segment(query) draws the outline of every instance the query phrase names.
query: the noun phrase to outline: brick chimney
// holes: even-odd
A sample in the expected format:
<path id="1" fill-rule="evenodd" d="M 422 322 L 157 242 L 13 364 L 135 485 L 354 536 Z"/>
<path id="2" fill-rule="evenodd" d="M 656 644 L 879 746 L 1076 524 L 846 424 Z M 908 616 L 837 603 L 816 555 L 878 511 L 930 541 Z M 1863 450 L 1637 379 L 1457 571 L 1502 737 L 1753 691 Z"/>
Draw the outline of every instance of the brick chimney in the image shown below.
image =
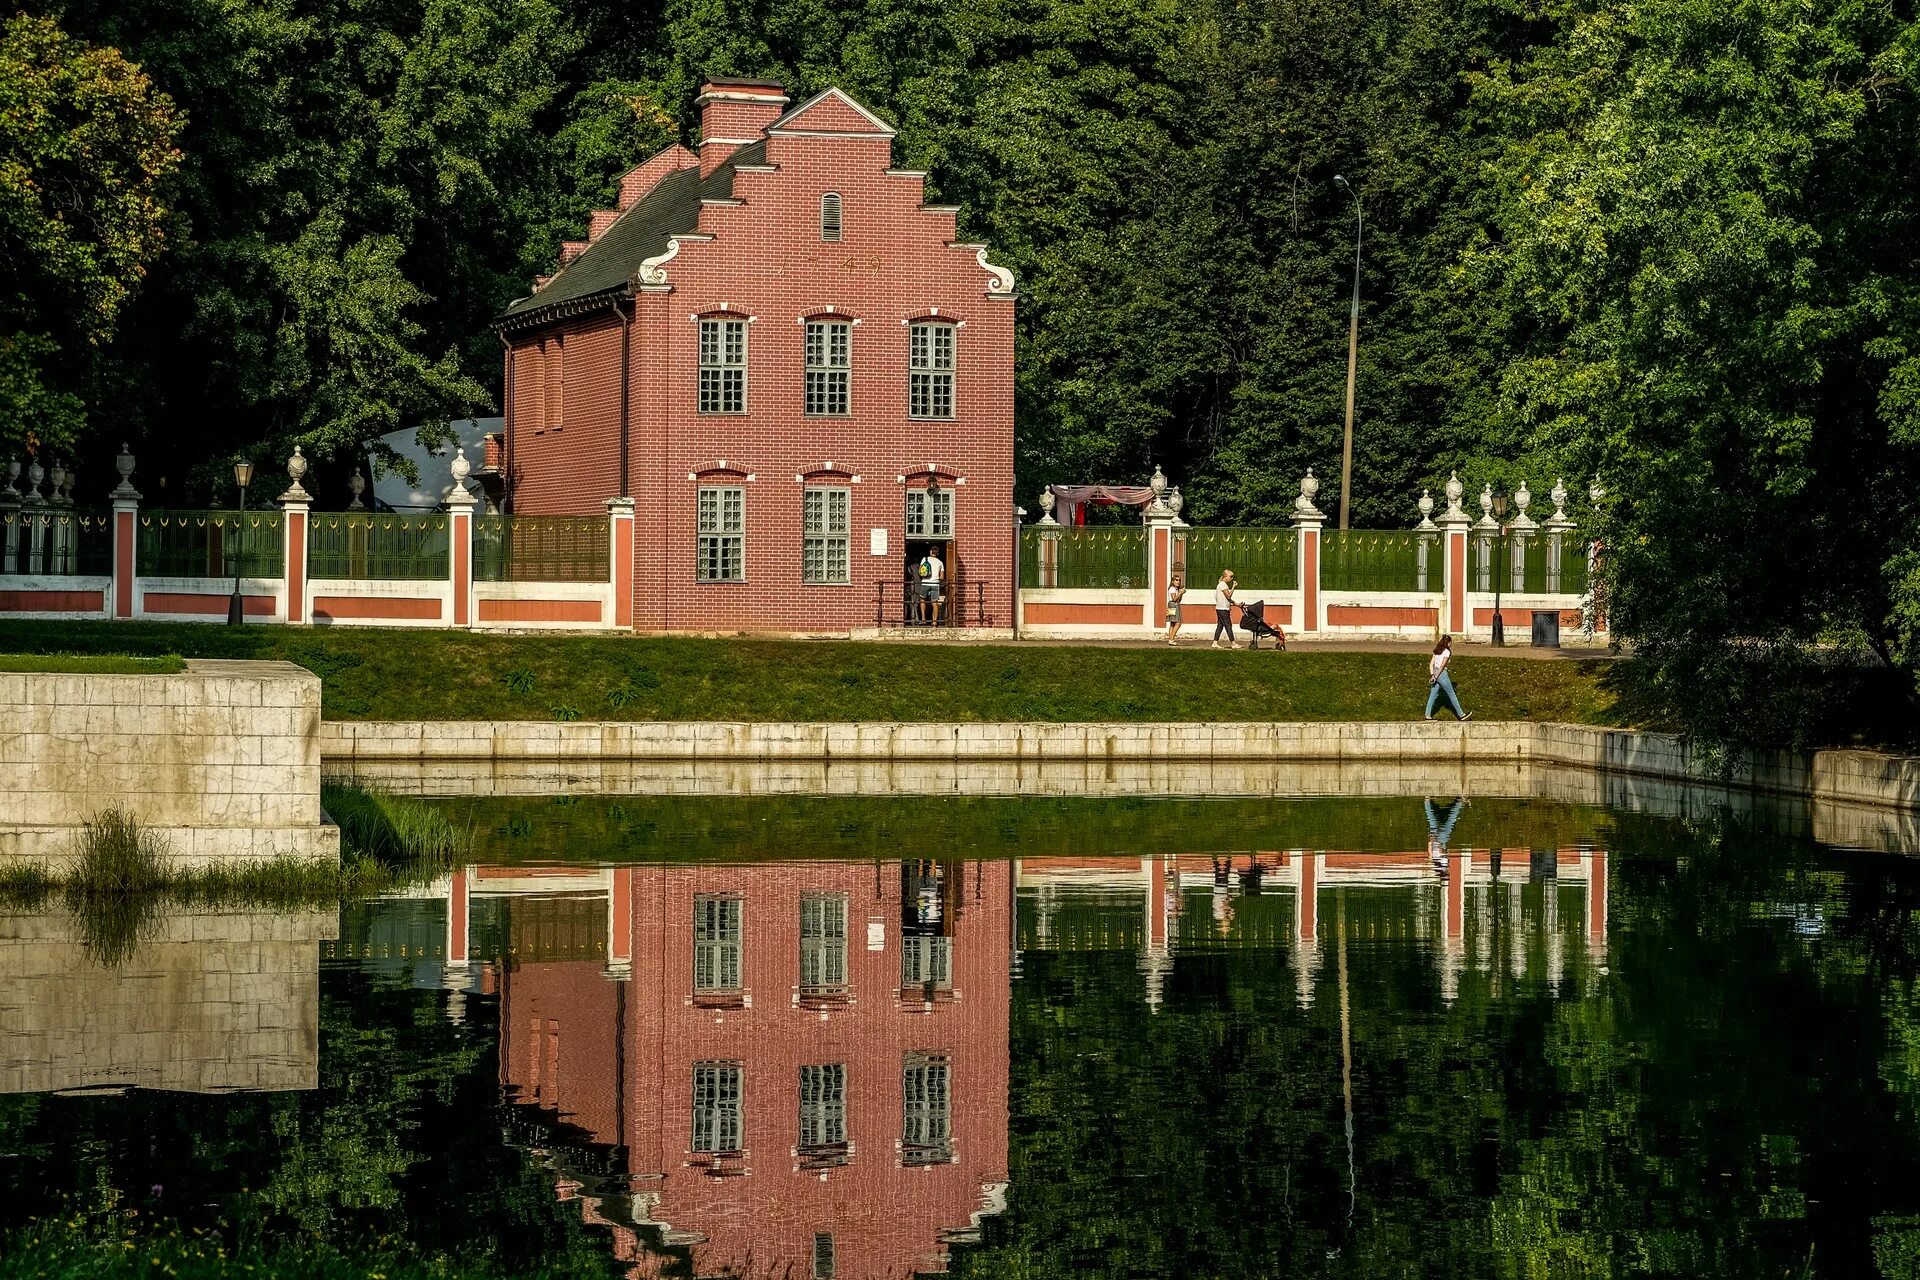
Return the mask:
<path id="1" fill-rule="evenodd" d="M 696 103 L 701 109 L 700 173 L 703 178 L 710 175 L 740 148 L 761 140 L 766 128 L 783 114 L 789 101 L 780 84 L 770 81 L 712 77 L 707 80 Z"/>

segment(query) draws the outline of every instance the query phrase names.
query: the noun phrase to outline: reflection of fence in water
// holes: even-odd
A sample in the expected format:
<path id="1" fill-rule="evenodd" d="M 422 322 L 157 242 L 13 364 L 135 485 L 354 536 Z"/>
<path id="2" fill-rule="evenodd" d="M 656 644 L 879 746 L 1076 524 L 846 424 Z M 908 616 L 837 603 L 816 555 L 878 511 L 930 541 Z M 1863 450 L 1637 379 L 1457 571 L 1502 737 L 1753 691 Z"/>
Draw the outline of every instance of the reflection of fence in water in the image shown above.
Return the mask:
<path id="1" fill-rule="evenodd" d="M 476 581 L 604 582 L 609 578 L 609 522 L 606 516 L 527 516 L 495 515 L 474 518 L 474 575 Z"/>
<path id="2" fill-rule="evenodd" d="M 341 513 L 311 516 L 309 551 L 311 577 L 323 579 L 430 580 L 449 576 L 449 517 L 438 514 Z"/>
<path id="3" fill-rule="evenodd" d="M 1328 530 L 1321 535 L 1321 588 L 1332 591 L 1364 591 L 1439 592 L 1444 586 L 1443 560 L 1438 536 L 1413 533 L 1351 530 Z"/>
<path id="4" fill-rule="evenodd" d="M 137 572 L 144 576 L 187 577 L 279 577 L 283 571 L 282 514 L 277 511 L 212 511 L 142 512 L 139 518 L 136 559 Z"/>
<path id="5" fill-rule="evenodd" d="M 112 573 L 111 517 L 67 511 L 45 512 L 15 510 L 0 512 L 0 573 L 34 576 L 106 576 Z"/>
<path id="6" fill-rule="evenodd" d="M 1231 569 L 1240 583 L 1257 589 L 1290 590 L 1298 586 L 1297 532 L 1289 528 L 1251 528 L 1237 529 L 1194 527 L 1176 539 L 1175 567 L 1184 573 L 1186 584 L 1192 589 L 1211 590 L 1224 570 Z"/>

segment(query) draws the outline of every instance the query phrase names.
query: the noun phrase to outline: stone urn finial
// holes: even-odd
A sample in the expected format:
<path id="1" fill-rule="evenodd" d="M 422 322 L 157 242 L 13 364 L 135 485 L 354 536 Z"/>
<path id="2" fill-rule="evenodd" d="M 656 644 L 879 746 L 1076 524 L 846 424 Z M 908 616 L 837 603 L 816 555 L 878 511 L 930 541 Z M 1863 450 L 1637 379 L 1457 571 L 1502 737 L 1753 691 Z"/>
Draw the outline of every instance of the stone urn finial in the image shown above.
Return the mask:
<path id="1" fill-rule="evenodd" d="M 114 462 L 120 480 L 111 494 L 112 498 L 127 500 L 140 498 L 139 492 L 131 486 L 131 477 L 135 469 L 135 458 L 124 440 Z"/>
<path id="2" fill-rule="evenodd" d="M 1516 513 L 1512 522 L 1512 528 L 1517 532 L 1523 533 L 1536 527 L 1535 522 L 1528 516 L 1528 509 L 1532 500 L 1532 494 L 1523 478 L 1513 494 L 1513 501 Z"/>
<path id="3" fill-rule="evenodd" d="M 1549 493 L 1549 498 L 1555 509 L 1552 517 L 1558 520 L 1565 518 L 1564 508 L 1569 496 L 1562 479 L 1556 478 L 1555 484 Z"/>
<path id="4" fill-rule="evenodd" d="M 290 484 L 287 490 L 280 495 L 278 501 L 285 503 L 306 503 L 311 501 L 311 495 L 303 488 L 302 481 L 308 470 L 308 462 L 304 457 L 300 446 L 296 445 L 287 463 L 287 472 L 290 478 Z"/>
<path id="5" fill-rule="evenodd" d="M 461 488 L 465 488 L 465 483 L 472 470 L 471 463 L 464 457 L 464 446 L 456 446 L 456 456 L 449 465 L 455 485 Z"/>
<path id="6" fill-rule="evenodd" d="M 27 504 L 36 506 L 44 503 L 44 496 L 39 492 L 41 483 L 45 475 L 45 471 L 39 460 L 31 460 L 26 471 L 28 486 L 25 492 L 25 500 Z"/>
<path id="7" fill-rule="evenodd" d="M 16 459 L 10 459 L 7 464 L 4 486 L 0 486 L 0 499 L 16 500 L 21 496 L 17 487 L 17 481 L 21 472 L 21 463 Z"/>
<path id="8" fill-rule="evenodd" d="M 1420 530 L 1432 530 L 1437 529 L 1431 518 L 1435 503 L 1428 489 L 1423 488 L 1422 493 L 1416 505 L 1420 513 L 1421 518 L 1416 528 Z"/>
<path id="9" fill-rule="evenodd" d="M 351 498 L 348 510 L 364 510 L 365 506 L 362 497 L 366 487 L 366 481 L 360 467 L 357 464 L 348 481 Z"/>
<path id="10" fill-rule="evenodd" d="M 1184 506 L 1184 499 L 1177 485 L 1170 487 L 1166 496 L 1166 505 L 1177 520 Z"/>
<path id="11" fill-rule="evenodd" d="M 1168 489 L 1168 481 L 1161 467 L 1156 463 L 1153 473 L 1148 482 L 1148 487 L 1157 499 L 1162 497 Z"/>
<path id="12" fill-rule="evenodd" d="M 1057 523 L 1052 513 L 1058 500 L 1050 487 L 1042 491 L 1037 501 L 1042 513 L 1041 519 L 1037 523 L 1044 525 L 1052 525 Z"/>
<path id="13" fill-rule="evenodd" d="M 1447 504 L 1447 515 L 1464 514 L 1462 503 L 1465 487 L 1459 478 L 1456 470 L 1452 472 L 1444 487 L 1444 492 Z"/>
<path id="14" fill-rule="evenodd" d="M 49 505 L 62 505 L 64 497 L 64 488 L 66 481 L 66 472 L 62 463 L 55 461 L 51 466 L 48 473 L 48 497 Z"/>
<path id="15" fill-rule="evenodd" d="M 1324 514 L 1316 507 L 1314 499 L 1320 489 L 1320 483 L 1309 467 L 1300 481 L 1300 493 L 1294 503 L 1294 520 L 1298 523 L 1318 522 L 1324 519 Z"/>

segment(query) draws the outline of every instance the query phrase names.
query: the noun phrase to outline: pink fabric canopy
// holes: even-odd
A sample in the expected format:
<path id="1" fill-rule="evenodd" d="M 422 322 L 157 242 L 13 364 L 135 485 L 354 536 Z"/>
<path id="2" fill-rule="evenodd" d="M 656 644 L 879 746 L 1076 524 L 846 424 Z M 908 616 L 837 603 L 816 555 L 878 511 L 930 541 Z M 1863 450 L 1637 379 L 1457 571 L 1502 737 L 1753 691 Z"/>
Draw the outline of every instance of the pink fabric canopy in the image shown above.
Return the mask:
<path id="1" fill-rule="evenodd" d="M 1144 506 L 1152 501 L 1153 495 L 1151 488 L 1145 485 L 1067 485 L 1055 484 L 1048 487 L 1060 502 L 1071 505 L 1102 501 L 1131 506 Z"/>

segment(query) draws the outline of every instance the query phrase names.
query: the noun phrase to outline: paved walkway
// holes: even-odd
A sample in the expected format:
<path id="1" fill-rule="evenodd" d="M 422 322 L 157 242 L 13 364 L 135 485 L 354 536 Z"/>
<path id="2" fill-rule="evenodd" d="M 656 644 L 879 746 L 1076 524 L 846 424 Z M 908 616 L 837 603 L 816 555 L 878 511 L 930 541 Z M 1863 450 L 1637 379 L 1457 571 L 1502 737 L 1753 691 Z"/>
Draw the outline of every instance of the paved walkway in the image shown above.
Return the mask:
<path id="1" fill-rule="evenodd" d="M 914 643 L 1017 644 L 1021 647 L 1049 647 L 1118 649 L 1165 649 L 1165 639 L 1032 638 L 987 640 L 971 637 L 965 628 L 955 630 L 911 628 L 888 632 L 888 640 Z M 1539 660 L 1574 660 L 1611 659 L 1627 656 L 1609 648 L 1607 642 L 1562 635 L 1562 648 L 1535 648 L 1523 641 L 1499 647 L 1481 641 L 1455 640 L 1454 648 L 1457 655 Z M 1426 654 L 1433 648 L 1429 641 L 1382 637 L 1313 638 L 1289 632 L 1286 641 L 1291 652 L 1358 652 Z M 1210 621 L 1203 627 L 1193 623 L 1183 630 L 1177 648 L 1184 650 L 1208 650 L 1213 627 Z M 1246 649 L 1245 633 L 1236 627 L 1236 649 Z M 1261 651 L 1271 648 L 1270 640 L 1262 643 Z"/>

